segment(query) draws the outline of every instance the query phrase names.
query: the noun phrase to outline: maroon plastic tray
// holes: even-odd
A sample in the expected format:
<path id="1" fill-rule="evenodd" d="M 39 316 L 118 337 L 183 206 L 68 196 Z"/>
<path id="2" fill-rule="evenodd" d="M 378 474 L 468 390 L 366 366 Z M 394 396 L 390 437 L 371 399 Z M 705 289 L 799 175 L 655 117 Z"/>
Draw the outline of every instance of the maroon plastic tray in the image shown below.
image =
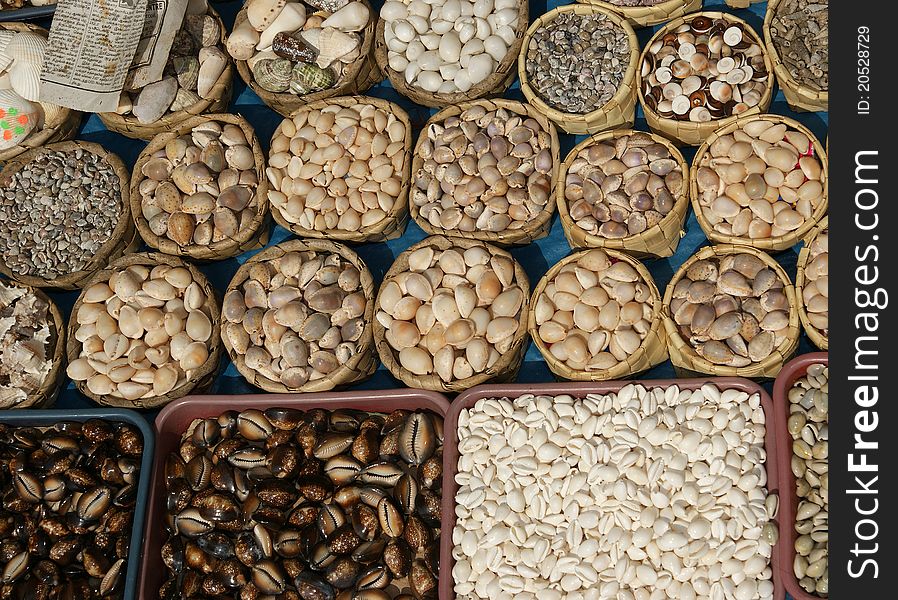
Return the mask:
<path id="1" fill-rule="evenodd" d="M 768 458 L 766 466 L 769 492 L 778 494 L 781 483 L 779 478 L 777 416 L 772 400 L 764 389 L 750 380 L 734 377 L 685 379 L 558 383 L 541 384 L 485 385 L 476 387 L 461 394 L 453 401 L 444 423 L 444 446 L 443 513 L 440 566 L 439 600 L 454 600 L 454 582 L 452 571 L 454 567 L 452 533 L 456 523 L 455 498 L 458 488 L 455 481 L 458 459 L 457 423 L 461 410 L 472 407 L 479 400 L 485 398 L 518 397 L 525 394 L 546 395 L 560 395 L 565 394 L 581 398 L 589 394 L 605 394 L 618 391 L 629 384 L 639 384 L 648 389 L 676 385 L 681 389 L 696 390 L 706 383 L 712 383 L 720 389 L 737 389 L 750 394 L 759 393 L 766 420 L 765 448 Z M 779 542 L 773 549 L 771 557 L 772 578 L 774 585 L 774 600 L 785 600 L 785 595 L 779 564 L 781 554 L 783 522 L 781 509 L 776 520 L 781 532 Z"/>
<path id="2" fill-rule="evenodd" d="M 785 365 L 775 380 L 773 392 L 774 407 L 777 413 L 777 436 L 783 451 L 778 455 L 782 494 L 780 496 L 780 543 L 781 555 L 780 559 L 781 575 L 786 589 L 792 597 L 798 600 L 819 600 L 819 596 L 810 594 L 801 587 L 794 573 L 793 566 L 795 554 L 795 517 L 798 501 L 796 490 L 796 479 L 791 469 L 792 445 L 792 438 L 787 426 L 789 411 L 788 393 L 795 381 L 804 376 L 811 365 L 820 363 L 828 365 L 828 352 L 817 352 L 802 355 L 792 360 Z"/>
<path id="3" fill-rule="evenodd" d="M 195 419 L 217 416 L 228 410 L 264 409 L 272 407 L 286 407 L 304 410 L 319 408 L 327 409 L 350 408 L 373 412 L 390 412 L 397 409 L 428 409 L 444 417 L 449 409 L 449 400 L 437 393 L 419 390 L 403 389 L 373 391 L 294 394 L 216 395 L 189 396 L 170 403 L 161 410 L 155 420 L 156 440 L 151 493 L 147 514 L 147 526 L 144 544 L 138 596 L 139 600 L 156 600 L 166 572 L 160 556 L 164 535 L 163 517 L 165 489 L 164 474 L 165 457 L 177 449 L 182 435 Z M 445 531 L 448 515 L 444 513 L 440 531 Z M 444 471 L 446 466 L 444 452 Z"/>

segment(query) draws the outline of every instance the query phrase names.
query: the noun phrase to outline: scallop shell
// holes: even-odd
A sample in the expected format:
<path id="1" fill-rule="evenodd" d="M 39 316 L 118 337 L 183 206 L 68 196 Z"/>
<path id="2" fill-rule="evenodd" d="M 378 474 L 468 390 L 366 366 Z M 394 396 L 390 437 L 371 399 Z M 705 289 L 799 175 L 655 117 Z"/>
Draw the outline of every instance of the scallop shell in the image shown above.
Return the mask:
<path id="1" fill-rule="evenodd" d="M 18 145 L 27 138 L 36 127 L 40 114 L 39 107 L 23 98 L 12 90 L 0 90 L 0 150 L 4 150 Z"/>
<path id="2" fill-rule="evenodd" d="M 43 65 L 47 44 L 47 39 L 40 35 L 29 32 L 19 32 L 9 41 L 3 53 L 14 58 L 16 64 L 21 64 L 25 63 L 34 67 L 39 71 Z"/>
<path id="3" fill-rule="evenodd" d="M 219 43 L 221 36 L 221 29 L 216 19 L 209 15 L 190 15 L 186 17 L 186 26 L 188 30 L 194 38 L 196 42 L 203 46 L 213 46 Z"/>
<path id="4" fill-rule="evenodd" d="M 268 91 L 276 93 L 282 93 L 289 89 L 293 71 L 293 67 L 292 62 L 286 59 L 277 58 L 275 59 L 257 61 L 253 67 L 253 72 L 254 78 L 260 87 Z"/>
<path id="5" fill-rule="evenodd" d="M 40 91 L 40 68 L 27 63 L 20 63 L 17 59 L 9 71 L 10 84 L 13 90 L 27 100 L 35 102 L 39 101 Z"/>
<path id="6" fill-rule="evenodd" d="M 50 125 L 60 122 L 65 115 L 67 108 L 51 103 L 41 102 L 40 106 L 43 112 L 43 123 Z"/>
<path id="7" fill-rule="evenodd" d="M 328 68 L 321 68 L 313 64 L 299 63 L 293 68 L 292 75 L 292 80 L 290 83 L 290 91 L 299 95 L 303 95 L 332 87 L 335 82 L 335 76 L 332 70 Z"/>
<path id="8" fill-rule="evenodd" d="M 323 69 L 329 67 L 333 62 L 355 50 L 360 44 L 359 38 L 354 34 L 349 34 L 333 28 L 322 28 L 317 37 L 317 45 L 313 44 L 319 52 L 316 62 L 317 66 Z"/>
<path id="9" fill-rule="evenodd" d="M 11 30 L 4 29 L 0 29 L 0 54 L 4 54 L 6 48 L 8 44 L 16 34 L 16 32 Z"/>

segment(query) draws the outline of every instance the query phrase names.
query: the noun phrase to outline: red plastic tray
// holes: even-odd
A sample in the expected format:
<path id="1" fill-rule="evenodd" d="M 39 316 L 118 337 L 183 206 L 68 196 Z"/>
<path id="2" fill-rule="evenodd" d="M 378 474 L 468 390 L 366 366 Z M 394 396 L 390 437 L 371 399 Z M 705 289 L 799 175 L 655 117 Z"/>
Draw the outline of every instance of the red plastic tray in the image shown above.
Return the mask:
<path id="1" fill-rule="evenodd" d="M 797 535 L 794 524 L 798 501 L 796 490 L 796 479 L 791 469 L 792 439 L 787 427 L 787 420 L 789 413 L 788 393 L 795 381 L 804 376 L 811 365 L 820 363 L 828 365 L 828 352 L 817 352 L 803 355 L 787 363 L 776 378 L 773 391 L 774 407 L 777 413 L 777 436 L 783 451 L 778 455 L 782 494 L 780 496 L 780 543 L 781 555 L 780 559 L 781 575 L 786 589 L 791 596 L 797 600 L 819 600 L 819 596 L 810 594 L 801 587 L 795 575 L 792 567 L 795 555 L 794 543 Z"/>
<path id="2" fill-rule="evenodd" d="M 177 449 L 182 435 L 193 420 L 216 416 L 228 410 L 264 409 L 272 407 L 285 407 L 307 410 L 317 408 L 329 409 L 350 408 L 373 412 L 390 412 L 397 409 L 428 409 L 444 417 L 449 409 L 449 401 L 438 393 L 416 390 L 402 390 L 293 394 L 219 395 L 189 396 L 170 403 L 161 410 L 155 420 L 156 436 L 155 456 L 153 465 L 152 494 L 149 501 L 138 596 L 139 600 L 156 600 L 166 571 L 161 559 L 161 549 L 164 537 L 163 517 L 165 488 L 164 477 L 165 456 Z M 448 515 L 444 513 L 440 531 L 445 531 Z M 444 471 L 446 466 L 444 449 Z"/>
<path id="3" fill-rule="evenodd" d="M 778 494 L 782 484 L 778 472 L 779 465 L 777 424 L 778 416 L 770 397 L 762 387 L 747 379 L 732 377 L 686 379 L 559 383 L 540 384 L 490 385 L 478 386 L 461 394 L 453 401 L 444 423 L 444 476 L 442 489 L 443 515 L 440 565 L 439 600 L 455 600 L 452 572 L 454 566 L 452 534 L 456 522 L 455 507 L 455 498 L 458 488 L 455 479 L 458 461 L 457 423 L 461 410 L 472 407 L 479 399 L 503 397 L 515 398 L 525 394 L 546 395 L 558 395 L 565 394 L 577 397 L 583 397 L 589 394 L 605 394 L 618 391 L 629 384 L 639 384 L 649 389 L 676 385 L 681 389 L 695 390 L 707 383 L 715 384 L 720 389 L 737 389 L 750 394 L 758 393 L 766 416 L 766 430 L 765 443 L 768 459 L 766 466 L 769 492 Z M 774 585 L 774 600 L 785 600 L 785 594 L 779 566 L 783 536 L 782 509 L 776 519 L 780 532 L 780 540 L 773 549 L 771 559 L 772 578 Z"/>

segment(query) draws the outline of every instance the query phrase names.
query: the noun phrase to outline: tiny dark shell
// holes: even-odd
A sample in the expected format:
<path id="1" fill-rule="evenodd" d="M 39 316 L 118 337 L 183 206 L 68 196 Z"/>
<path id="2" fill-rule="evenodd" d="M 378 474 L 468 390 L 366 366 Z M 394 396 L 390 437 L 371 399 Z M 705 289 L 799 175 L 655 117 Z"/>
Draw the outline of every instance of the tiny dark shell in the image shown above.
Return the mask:
<path id="1" fill-rule="evenodd" d="M 421 560 L 415 560 L 412 565 L 409 577 L 409 582 L 416 597 L 423 598 L 435 592 L 437 584 L 437 580 Z"/>
<path id="2" fill-rule="evenodd" d="M 333 587 L 323 578 L 318 574 L 307 571 L 300 574 L 294 581 L 297 592 L 302 600 L 335 600 L 336 592 Z"/>
<path id="3" fill-rule="evenodd" d="M 199 422 L 194 429 L 192 437 L 195 444 L 201 447 L 206 448 L 214 446 L 219 440 L 221 436 L 221 427 L 216 419 L 207 418 Z"/>
<path id="4" fill-rule="evenodd" d="M 230 521 L 236 519 L 241 513 L 240 508 L 237 503 L 231 496 L 219 493 L 215 493 L 204 496 L 202 499 L 194 501 L 194 505 L 200 509 L 200 514 L 207 519 L 218 522 L 225 521 Z"/>
<path id="5" fill-rule="evenodd" d="M 286 558 L 295 558 L 301 555 L 303 547 L 302 534 L 299 530 L 284 530 L 277 533 L 274 543 L 274 551 L 280 556 Z"/>
<path id="6" fill-rule="evenodd" d="M 333 532 L 328 538 L 328 547 L 333 554 L 340 555 L 346 555 L 351 553 L 361 543 L 361 539 L 350 524 L 345 524 Z"/>
<path id="7" fill-rule="evenodd" d="M 299 559 L 285 559 L 280 562 L 288 576 L 291 580 L 296 578 L 300 573 L 308 568 L 308 565 Z"/>
<path id="8" fill-rule="evenodd" d="M 302 421 L 302 412 L 295 409 L 278 407 L 268 409 L 264 412 L 265 416 L 273 426 L 279 429 L 291 431 L 297 428 Z"/>
<path id="9" fill-rule="evenodd" d="M 317 523 L 319 531 L 326 537 L 328 537 L 345 524 L 347 523 L 346 515 L 342 508 L 335 504 L 331 503 L 326 503 L 321 505 L 321 509 L 318 515 Z"/>
<path id="10" fill-rule="evenodd" d="M 425 525 L 421 519 L 415 516 L 411 516 L 407 518 L 403 534 L 405 539 L 416 554 L 420 550 L 424 550 L 431 542 L 433 537 L 430 528 Z"/>
<path id="11" fill-rule="evenodd" d="M 320 460 L 326 460 L 342 453 L 352 446 L 355 439 L 353 433 L 336 432 L 338 433 L 329 433 L 319 438 L 318 442 L 313 450 L 313 455 Z"/>
<path id="12" fill-rule="evenodd" d="M 298 468 L 300 461 L 300 455 L 296 448 L 292 446 L 279 446 L 273 450 L 269 456 L 269 461 L 273 475 L 278 478 L 292 478 Z"/>
<path id="13" fill-rule="evenodd" d="M 39 560 L 31 569 L 31 575 L 40 582 L 52 586 L 60 585 L 61 575 L 59 567 L 51 561 L 47 560 Z"/>
<path id="14" fill-rule="evenodd" d="M 318 445 L 319 434 L 311 424 L 307 423 L 303 423 L 298 427 L 294 436 L 297 442 L 303 450 L 306 456 L 310 457 L 313 455 L 315 447 Z"/>
<path id="15" fill-rule="evenodd" d="M 402 535 L 405 525 L 402 514 L 388 497 L 384 497 L 379 503 L 377 509 L 378 518 L 381 528 L 386 535 L 390 537 L 398 537 Z"/>
<path id="16" fill-rule="evenodd" d="M 386 546 L 383 553 L 383 562 L 394 578 L 399 579 L 407 576 L 411 568 L 412 551 L 407 542 L 401 538 L 393 538 Z"/>
<path id="17" fill-rule="evenodd" d="M 66 566 L 72 562 L 80 551 L 82 546 L 79 540 L 73 537 L 61 538 L 53 544 L 50 549 L 48 555 L 51 560 L 62 566 Z M 5 563 L 12 557 L 0 556 Z"/>
<path id="18" fill-rule="evenodd" d="M 323 474 L 323 463 L 314 458 L 306 457 L 301 457 L 298 469 L 295 475 L 298 479 L 312 476 L 321 475 Z"/>
<path id="19" fill-rule="evenodd" d="M 292 483 L 286 481 L 273 479 L 260 483 L 256 488 L 256 492 L 260 500 L 272 506 L 282 509 L 286 509 L 293 505 L 298 496 L 297 490 Z"/>
<path id="20" fill-rule="evenodd" d="M 352 554 L 352 558 L 358 562 L 367 563 L 371 563 L 381 558 L 387 543 L 386 538 L 379 538 L 370 542 L 366 542 L 359 545 Z"/>
<path id="21" fill-rule="evenodd" d="M 317 521 L 319 510 L 319 505 L 311 502 L 306 502 L 299 505 L 292 510 L 288 518 L 288 523 L 296 527 L 301 528 Z"/>
<path id="22" fill-rule="evenodd" d="M 201 589 L 202 583 L 202 575 L 194 571 L 188 570 L 184 572 L 181 582 L 181 592 L 183 596 L 189 598 L 197 595 Z"/>
<path id="23" fill-rule="evenodd" d="M 193 570 L 208 574 L 212 572 L 214 567 L 214 563 L 211 557 L 205 552 L 194 542 L 188 542 L 185 547 L 184 552 L 185 562 L 186 566 Z"/>
<path id="24" fill-rule="evenodd" d="M 351 600 L 390 600 L 391 598 L 389 593 L 380 589 L 363 589 L 365 590 L 360 590 L 351 597 Z M 400 599 L 400 596 L 396 597 Z"/>
<path id="25" fill-rule="evenodd" d="M 220 414 L 217 419 L 220 429 L 222 438 L 227 439 L 232 438 L 236 430 L 238 412 L 233 410 L 229 410 Z"/>
<path id="26" fill-rule="evenodd" d="M 361 471 L 358 477 L 361 482 L 368 484 L 390 487 L 395 486 L 397 482 L 404 472 L 397 464 L 387 461 L 381 461 L 367 466 Z"/>
<path id="27" fill-rule="evenodd" d="M 177 478 L 184 478 L 186 471 L 186 462 L 176 453 L 172 453 L 166 458 L 165 467 L 165 473 L 167 482 Z"/>
<path id="28" fill-rule="evenodd" d="M 276 430 L 266 438 L 265 443 L 267 448 L 271 449 L 292 444 L 293 440 L 293 434 L 291 431 L 283 430 Z"/>
<path id="29" fill-rule="evenodd" d="M 309 565 L 316 570 L 324 570 L 338 557 L 331 552 L 326 542 L 319 542 L 312 550 L 309 556 Z"/>
<path id="30" fill-rule="evenodd" d="M 360 569 L 359 563 L 348 557 L 343 556 L 335 560 L 327 569 L 325 573 L 325 578 L 329 584 L 338 589 L 344 589 L 351 588 L 355 583 L 359 575 Z"/>
<path id="31" fill-rule="evenodd" d="M 418 470 L 419 478 L 423 486 L 430 489 L 440 489 L 442 484 L 443 468 L 443 458 L 442 449 L 438 449 L 436 453 L 422 464 Z"/>
<path id="32" fill-rule="evenodd" d="M 334 487 L 332 482 L 328 478 L 319 476 L 305 478 L 298 482 L 297 486 L 299 491 L 307 500 L 321 502 L 325 500 L 331 493 Z"/>
<path id="33" fill-rule="evenodd" d="M 380 441 L 377 429 L 372 426 L 361 430 L 354 440 L 351 447 L 351 453 L 354 458 L 364 464 L 370 463 L 376 459 L 379 453 Z"/>
<path id="34" fill-rule="evenodd" d="M 424 487 L 420 492 L 418 496 L 418 515 L 422 518 L 424 522 L 432 527 L 439 527 L 441 522 L 442 512 L 442 501 L 439 495 Z"/>
<path id="35" fill-rule="evenodd" d="M 221 442 L 216 446 L 213 454 L 216 459 L 226 461 L 230 456 L 245 445 L 245 442 L 239 439 L 235 438 L 233 439 L 227 439 Z"/>
<path id="36" fill-rule="evenodd" d="M 244 532 L 239 535 L 234 545 L 234 554 L 238 561 L 249 567 L 253 566 L 263 559 L 264 555 L 260 547 L 250 532 Z"/>
<path id="37" fill-rule="evenodd" d="M 410 411 L 398 409 L 390 413 L 385 419 L 381 431 L 382 435 L 401 427 L 409 415 Z"/>
<path id="38" fill-rule="evenodd" d="M 82 551 L 82 557 L 81 561 L 86 573 L 92 577 L 102 578 L 111 565 L 107 558 L 95 547 L 85 547 Z"/>
<path id="39" fill-rule="evenodd" d="M 213 467 L 210 476 L 210 484 L 216 489 L 223 492 L 232 493 L 236 492 L 236 485 L 232 467 L 226 461 L 218 461 Z"/>
<path id="40" fill-rule="evenodd" d="M 336 485 L 341 486 L 352 482 L 358 476 L 362 469 L 361 463 L 350 456 L 339 455 L 328 459 L 324 467 L 324 472 L 331 480 Z"/>
<path id="41" fill-rule="evenodd" d="M 339 505 L 346 510 L 361 502 L 361 488 L 355 485 L 347 485 L 341 487 L 334 491 L 333 496 L 333 500 Z"/>
<path id="42" fill-rule="evenodd" d="M 311 409 L 304 414 L 304 419 L 316 432 L 323 432 L 327 430 L 329 422 L 329 411 L 322 409 Z"/>
<path id="43" fill-rule="evenodd" d="M 232 560 L 222 560 L 216 568 L 216 572 L 223 584 L 227 587 L 232 589 L 242 587 L 247 584 L 247 579 L 239 562 Z"/>
<path id="44" fill-rule="evenodd" d="M 208 574 L 203 580 L 201 588 L 204 595 L 213 597 L 221 595 L 227 592 L 227 587 L 225 584 L 217 574 Z"/>
<path id="45" fill-rule="evenodd" d="M 358 590 L 369 589 L 385 589 L 390 583 L 390 576 L 388 570 L 382 565 L 373 565 L 362 572 L 359 577 L 357 583 Z"/>
<path id="46" fill-rule="evenodd" d="M 98 443 L 108 442 L 113 439 L 114 432 L 109 422 L 99 419 L 91 419 L 82 423 L 81 432 L 84 437 L 93 442 Z"/>
<path id="47" fill-rule="evenodd" d="M 250 409 L 240 413 L 237 418 L 237 431 L 246 439 L 253 441 L 263 441 L 274 431 L 274 427 L 262 411 L 254 409 Z"/>
<path id="48" fill-rule="evenodd" d="M 221 560 L 228 559 L 234 556 L 234 548 L 231 539 L 227 536 L 218 532 L 211 532 L 198 538 L 196 542 L 198 547 L 211 556 Z"/>
<path id="49" fill-rule="evenodd" d="M 370 541 L 376 538 L 379 533 L 380 528 L 378 516 L 376 510 L 366 505 L 359 503 L 352 508 L 351 515 L 351 519 L 352 525 L 357 535 L 364 541 Z"/>
<path id="50" fill-rule="evenodd" d="M 399 455 L 399 439 L 401 431 L 401 428 L 395 428 L 382 436 L 378 452 L 379 456 L 383 458 L 387 458 Z"/>
<path id="51" fill-rule="evenodd" d="M 427 567 L 437 578 L 439 574 L 440 556 L 440 536 L 438 535 L 428 547 L 424 555 L 424 562 Z"/>
<path id="52" fill-rule="evenodd" d="M 253 567 L 252 572 L 252 581 L 260 591 L 266 594 L 278 594 L 282 593 L 286 590 L 287 584 L 286 576 L 282 569 L 278 564 L 271 560 L 263 560 Z"/>
<path id="53" fill-rule="evenodd" d="M 395 486 L 393 491 L 394 497 L 400 509 L 407 515 L 411 514 L 415 511 L 418 492 L 418 485 L 414 477 L 407 473 L 400 477 Z"/>
<path id="54" fill-rule="evenodd" d="M 114 437 L 115 445 L 119 452 L 131 456 L 140 457 L 143 452 L 143 442 L 142 437 L 138 429 L 133 425 L 126 423 L 120 423 Z"/>
<path id="55" fill-rule="evenodd" d="M 336 409 L 330 413 L 329 420 L 330 427 L 333 431 L 344 432 L 357 432 L 361 423 L 367 416 L 365 412 L 348 409 Z"/>

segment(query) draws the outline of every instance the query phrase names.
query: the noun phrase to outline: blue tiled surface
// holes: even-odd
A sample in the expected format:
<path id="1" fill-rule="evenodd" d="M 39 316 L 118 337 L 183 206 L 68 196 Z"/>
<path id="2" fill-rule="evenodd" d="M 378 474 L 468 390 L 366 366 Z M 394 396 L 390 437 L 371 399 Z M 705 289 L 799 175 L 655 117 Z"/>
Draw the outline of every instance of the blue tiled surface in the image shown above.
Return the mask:
<path id="1" fill-rule="evenodd" d="M 551 265 L 570 253 L 557 213 L 553 218 L 550 234 L 545 238 L 512 252 L 524 267 L 533 286 Z M 271 135 L 281 120 L 280 116 L 266 106 L 235 74 L 235 88 L 230 110 L 243 115 L 253 124 L 266 151 Z M 426 236 L 412 221 L 402 238 L 390 242 L 357 246 L 357 251 L 369 266 L 378 284 L 396 256 L 409 246 Z M 686 225 L 686 236 L 681 240 L 677 253 L 668 259 L 652 261 L 647 264 L 659 288 L 663 290 L 680 264 L 707 242 L 691 210 Z M 95 115 L 84 121 L 79 138 L 100 143 L 119 154 L 127 164 L 132 165 L 145 144 L 107 131 Z M 770 108 L 770 112 L 793 117 L 809 127 L 822 142 L 826 140 L 828 117 L 826 113 L 793 113 L 786 104 L 782 92 L 778 92 Z M 433 111 L 414 104 L 400 96 L 385 82 L 373 87 L 367 94 L 397 102 L 409 111 L 417 133 Z M 258 392 L 247 383 L 225 356 L 225 364 L 210 393 L 231 394 Z M 553 377 L 535 346 L 530 343 L 518 381 L 524 383 L 553 381 Z M 232 259 L 200 267 L 222 294 L 239 265 L 251 256 L 251 252 Z M 766 3 L 756 4 L 746 10 L 733 10 L 716 1 L 705 3 L 704 9 L 730 11 L 744 19 L 760 33 Z M 355 389 L 386 389 L 402 386 L 382 365 L 371 379 L 358 385 Z M 76 408 L 93 406 L 92 402 L 77 392 L 68 381 L 57 402 L 58 408 Z M 798 247 L 775 255 L 794 281 Z M 238 1 L 215 3 L 229 28 L 242 3 Z M 569 2 L 533 0 L 530 6 L 531 19 L 555 7 Z M 50 294 L 67 316 L 76 298 L 76 293 Z M 669 361 L 647 372 L 646 378 L 669 378 L 675 375 Z M 583 138 L 565 134 L 560 136 L 563 156 Z M 289 238 L 291 234 L 279 226 L 273 230 L 270 243 L 274 244 Z M 652 29 L 637 30 L 641 46 L 645 44 L 653 33 Z M 517 83 L 505 95 L 513 99 L 524 100 Z M 815 350 L 804 335 L 798 353 L 809 352 Z M 647 130 L 641 109 L 637 115 L 637 128 Z M 691 161 L 695 148 L 684 149 L 687 160 Z"/>

